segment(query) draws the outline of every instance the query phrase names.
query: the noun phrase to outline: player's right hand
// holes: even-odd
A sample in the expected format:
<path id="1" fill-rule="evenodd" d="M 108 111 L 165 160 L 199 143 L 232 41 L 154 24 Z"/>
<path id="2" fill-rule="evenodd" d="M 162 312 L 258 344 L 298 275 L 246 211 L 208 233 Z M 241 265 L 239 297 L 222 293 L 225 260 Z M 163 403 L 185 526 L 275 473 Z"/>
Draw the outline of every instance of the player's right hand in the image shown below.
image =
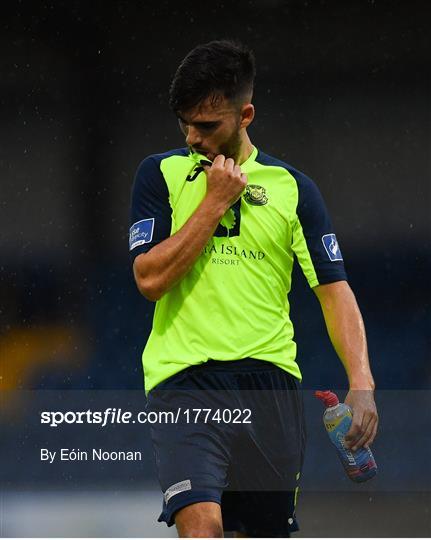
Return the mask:
<path id="1" fill-rule="evenodd" d="M 207 190 L 206 197 L 212 200 L 216 204 L 220 204 L 224 206 L 226 210 L 234 204 L 239 199 L 247 184 L 247 176 L 241 170 L 240 165 L 235 165 L 234 160 L 230 158 L 226 159 L 224 155 L 220 154 L 214 160 L 211 167 L 207 166 L 204 167 L 207 179 Z"/>

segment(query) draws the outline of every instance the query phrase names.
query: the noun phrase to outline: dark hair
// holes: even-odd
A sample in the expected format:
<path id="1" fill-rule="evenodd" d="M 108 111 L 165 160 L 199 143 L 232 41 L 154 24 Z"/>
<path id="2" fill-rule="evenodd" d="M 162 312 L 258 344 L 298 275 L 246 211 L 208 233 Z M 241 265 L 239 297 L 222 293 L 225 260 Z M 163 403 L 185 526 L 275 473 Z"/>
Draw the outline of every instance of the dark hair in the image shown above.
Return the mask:
<path id="1" fill-rule="evenodd" d="M 199 45 L 189 52 L 179 66 L 172 81 L 169 93 L 169 105 L 174 112 L 190 110 L 203 100 L 210 96 L 215 101 L 221 96 L 233 101 L 239 101 L 252 92 L 255 74 L 255 62 L 253 52 L 241 43 L 228 40 L 221 40 Z"/>

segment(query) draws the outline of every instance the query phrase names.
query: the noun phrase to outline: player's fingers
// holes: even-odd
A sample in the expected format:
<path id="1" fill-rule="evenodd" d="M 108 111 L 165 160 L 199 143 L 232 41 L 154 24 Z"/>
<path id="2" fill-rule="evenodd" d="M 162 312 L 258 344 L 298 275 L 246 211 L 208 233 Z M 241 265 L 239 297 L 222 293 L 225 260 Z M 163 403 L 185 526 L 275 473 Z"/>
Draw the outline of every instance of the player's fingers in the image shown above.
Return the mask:
<path id="1" fill-rule="evenodd" d="M 369 443 L 373 430 L 374 425 L 374 421 L 370 416 L 369 418 L 369 422 L 364 426 L 366 427 L 362 427 L 362 436 L 357 439 L 351 447 L 352 451 L 355 451 Z"/>
<path id="2" fill-rule="evenodd" d="M 225 160 L 225 156 L 222 154 L 218 154 L 213 161 L 213 167 L 221 168 L 224 167 Z"/>
<path id="3" fill-rule="evenodd" d="M 235 165 L 233 171 L 234 175 L 237 176 L 241 176 L 241 169 L 239 165 Z"/>
<path id="4" fill-rule="evenodd" d="M 368 442 L 367 441 L 367 446 L 370 446 L 374 441 L 377 434 L 378 428 L 378 422 L 379 421 L 375 422 L 371 436 Z"/>
<path id="5" fill-rule="evenodd" d="M 231 158 L 227 158 L 225 161 L 224 166 L 225 170 L 230 171 L 228 172 L 233 172 L 235 164 L 233 159 Z"/>
<path id="6" fill-rule="evenodd" d="M 352 423 L 348 432 L 345 436 L 345 441 L 350 448 L 355 442 L 355 441 L 359 439 L 362 434 L 361 426 L 362 422 L 358 422 L 360 421 L 353 415 Z"/>
<path id="7" fill-rule="evenodd" d="M 379 421 L 379 417 L 376 408 L 369 413 L 369 419 L 368 423 L 369 429 L 367 426 L 366 429 L 371 432 L 366 443 L 368 445 L 372 444 L 377 432 Z"/>

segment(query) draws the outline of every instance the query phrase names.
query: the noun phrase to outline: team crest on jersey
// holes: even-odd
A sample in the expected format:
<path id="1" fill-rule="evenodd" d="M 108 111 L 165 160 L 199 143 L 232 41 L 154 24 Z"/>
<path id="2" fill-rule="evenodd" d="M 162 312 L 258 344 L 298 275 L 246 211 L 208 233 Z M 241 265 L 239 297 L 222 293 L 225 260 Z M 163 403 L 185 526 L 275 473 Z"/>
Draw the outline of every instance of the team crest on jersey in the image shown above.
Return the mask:
<path id="1" fill-rule="evenodd" d="M 265 188 L 258 185 L 250 184 L 246 186 L 246 192 L 244 195 L 244 199 L 247 203 L 252 205 L 261 206 L 267 204 L 268 199 Z"/>

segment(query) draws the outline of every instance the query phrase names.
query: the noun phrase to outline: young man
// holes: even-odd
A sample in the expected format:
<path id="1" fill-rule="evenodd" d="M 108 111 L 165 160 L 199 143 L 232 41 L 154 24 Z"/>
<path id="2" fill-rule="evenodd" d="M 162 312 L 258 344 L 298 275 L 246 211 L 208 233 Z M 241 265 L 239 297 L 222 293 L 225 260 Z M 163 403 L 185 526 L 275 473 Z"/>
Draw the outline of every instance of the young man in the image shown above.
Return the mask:
<path id="1" fill-rule="evenodd" d="M 364 327 L 355 298 L 346 280 L 342 257 L 325 205 L 315 184 L 298 170 L 254 148 L 246 131 L 256 112 L 251 104 L 255 71 L 253 54 L 243 46 L 227 41 L 216 41 L 194 48 L 180 64 L 170 88 L 170 104 L 185 135 L 187 148 L 147 157 L 138 168 L 132 195 L 130 248 L 137 287 L 148 300 L 157 301 L 152 331 L 142 356 L 150 411 L 180 411 L 182 420 L 176 424 L 152 424 L 152 436 L 164 503 L 159 521 L 176 524 L 180 537 L 222 536 L 225 529 L 252 536 L 287 536 L 298 528 L 295 516 L 297 487 L 302 465 L 305 437 L 300 379 L 288 301 L 294 255 L 320 302 L 331 341 L 346 370 L 350 388 L 345 401 L 353 407 L 354 415 L 347 442 L 352 449 L 371 444 L 376 434 L 378 419 L 373 396 L 374 384 L 369 365 Z M 221 421 L 215 412 L 239 410 L 239 422 Z M 197 409 L 210 410 L 209 421 L 193 421 L 189 414 Z M 252 423 L 245 420 L 249 409 Z"/>

